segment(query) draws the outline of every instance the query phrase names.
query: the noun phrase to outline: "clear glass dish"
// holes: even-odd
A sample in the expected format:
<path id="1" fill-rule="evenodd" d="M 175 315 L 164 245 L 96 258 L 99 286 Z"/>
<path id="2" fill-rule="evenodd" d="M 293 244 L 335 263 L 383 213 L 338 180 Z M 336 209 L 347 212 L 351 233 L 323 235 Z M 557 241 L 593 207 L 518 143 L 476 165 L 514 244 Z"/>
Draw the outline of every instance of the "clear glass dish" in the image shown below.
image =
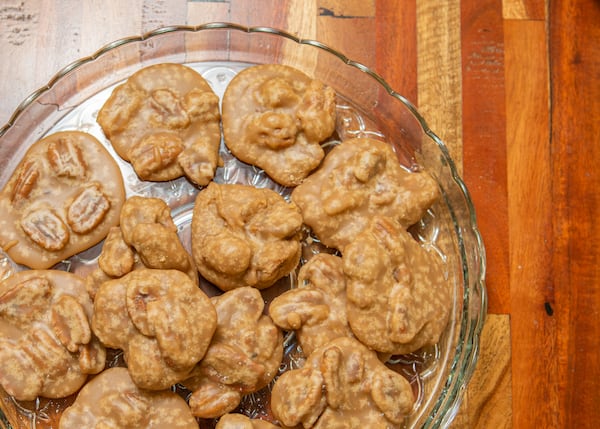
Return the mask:
<path id="1" fill-rule="evenodd" d="M 217 94 L 222 95 L 228 83 L 237 72 L 250 64 L 279 63 L 295 67 L 333 87 L 338 95 L 338 134 L 340 138 L 369 137 L 384 139 L 395 146 L 400 162 L 408 168 L 418 165 L 429 171 L 436 179 L 442 192 L 442 199 L 412 231 L 425 246 L 433 247 L 444 259 L 453 297 L 451 320 L 437 347 L 397 359 L 393 366 L 409 378 L 418 396 L 417 404 L 405 424 L 410 428 L 436 428 L 449 426 L 459 408 L 463 393 L 476 365 L 480 334 L 486 313 L 485 268 L 485 252 L 477 226 L 474 208 L 468 192 L 445 145 L 431 130 L 413 105 L 389 86 L 381 77 L 364 65 L 354 62 L 332 48 L 314 40 L 304 40 L 278 29 L 263 27 L 250 28 L 228 23 L 212 23 L 199 26 L 178 26 L 161 28 L 141 36 L 118 40 L 102 48 L 91 56 L 78 60 L 57 73 L 47 85 L 37 90 L 21 103 L 6 125 L 0 128 L 0 188 L 4 185 L 29 146 L 47 134 L 60 130 L 77 129 L 93 134 L 106 144 L 120 164 L 129 194 L 160 196 L 170 204 L 184 242 L 188 239 L 192 204 L 198 189 L 184 179 L 158 184 L 141 183 L 128 164 L 119 159 L 104 137 L 94 118 L 113 87 L 144 66 L 167 62 L 183 63 L 196 69 L 207 79 Z M 56 428 L 44 420 L 58 404 L 52 401 L 38 401 L 28 404 L 18 403 L 0 391 L 0 428 Z M 237 162 L 222 145 L 222 155 L 226 163 L 217 173 L 215 180 L 223 182 L 239 182 L 271 187 L 286 195 L 287 190 L 276 185 L 260 171 Z M 60 264 L 55 268 L 84 273 L 94 264 L 100 249 L 99 245 Z M 264 404 L 259 395 L 245 401 L 241 406 L 248 414 L 262 416 Z M 0 251 L 0 278 L 23 268 L 15 265 Z M 212 427 L 212 422 L 202 422 L 201 427 Z"/>

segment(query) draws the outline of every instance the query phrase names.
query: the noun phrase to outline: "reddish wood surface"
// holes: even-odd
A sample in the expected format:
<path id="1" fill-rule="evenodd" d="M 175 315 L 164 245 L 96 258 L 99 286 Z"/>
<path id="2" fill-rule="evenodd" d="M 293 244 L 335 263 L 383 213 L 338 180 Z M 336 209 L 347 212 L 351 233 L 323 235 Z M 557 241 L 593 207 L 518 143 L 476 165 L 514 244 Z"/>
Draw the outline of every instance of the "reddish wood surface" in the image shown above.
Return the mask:
<path id="1" fill-rule="evenodd" d="M 324 42 L 373 68 L 398 90 L 426 111 L 433 124 L 444 124 L 436 132 L 448 139 L 474 200 L 488 258 L 489 317 L 482 338 L 480 363 L 453 427 L 468 428 L 593 428 L 600 420 L 600 233 L 596 218 L 600 210 L 600 144 L 600 2 L 596 0 L 350 0 L 213 0 L 148 0 L 84 2 L 73 0 L 2 0 L 0 10 L 0 125 L 8 121 L 13 110 L 29 93 L 43 85 L 61 68 L 113 40 L 173 24 L 198 24 L 210 21 L 232 21 L 247 25 L 269 25 Z M 459 11 L 459 22 L 451 24 L 446 33 L 437 31 L 444 22 L 436 21 L 435 9 L 445 12 Z M 450 53 L 460 49 L 459 59 L 430 55 L 432 46 L 447 46 Z M 444 97 L 450 86 L 459 97 L 458 102 Z M 444 81 L 450 73 L 454 80 Z"/>
<path id="2" fill-rule="evenodd" d="M 385 73 L 388 83 L 398 92 L 404 95 L 415 103 L 418 103 L 417 74 L 417 39 L 416 16 L 416 5 L 415 0 L 403 0 L 400 8 L 397 3 L 384 0 L 377 0 L 376 5 L 377 14 L 375 40 L 379 41 L 375 47 L 376 57 L 374 66 L 381 74 Z M 389 38 L 389 30 L 394 27 L 402 29 L 395 37 Z"/>
<path id="3" fill-rule="evenodd" d="M 508 278 L 508 248 L 506 239 L 508 235 L 506 164 L 506 114 L 504 80 L 504 40 L 501 2 L 494 0 L 482 0 L 477 2 L 462 2 L 461 40 L 462 44 L 463 100 L 463 153 L 464 179 L 472 193 L 488 257 L 488 270 L 489 310 L 493 313 L 505 313 L 509 311 L 510 294 Z"/>
<path id="4" fill-rule="evenodd" d="M 549 138 L 548 83 L 545 24 L 542 20 L 533 23 L 520 20 L 509 20 L 505 26 L 506 56 L 506 105 L 520 106 L 520 109 L 507 109 L 507 139 L 508 167 L 510 277 L 513 395 L 515 428 L 534 418 L 542 427 L 558 427 L 557 414 L 552 411 L 558 408 L 556 361 L 556 319 L 548 314 L 545 306 L 554 307 L 551 290 L 552 279 L 548 265 L 552 258 L 552 186 L 551 157 L 548 147 Z M 547 403 L 547 407 L 530 407 L 530 403 Z"/>
<path id="5" fill-rule="evenodd" d="M 550 31 L 549 35 L 550 77 L 552 97 L 550 149 L 551 153 L 553 182 L 552 198 L 553 204 L 554 236 L 551 280 L 552 298 L 557 318 L 556 340 L 557 344 L 558 386 L 559 409 L 567 411 L 560 413 L 558 423 L 563 427 L 595 427 L 600 420 L 600 328 L 599 318 L 600 300 L 599 227 L 596 218 L 600 212 L 600 173 L 598 169 L 600 154 L 600 5 L 597 0 L 574 2 L 552 1 L 549 8 Z"/>

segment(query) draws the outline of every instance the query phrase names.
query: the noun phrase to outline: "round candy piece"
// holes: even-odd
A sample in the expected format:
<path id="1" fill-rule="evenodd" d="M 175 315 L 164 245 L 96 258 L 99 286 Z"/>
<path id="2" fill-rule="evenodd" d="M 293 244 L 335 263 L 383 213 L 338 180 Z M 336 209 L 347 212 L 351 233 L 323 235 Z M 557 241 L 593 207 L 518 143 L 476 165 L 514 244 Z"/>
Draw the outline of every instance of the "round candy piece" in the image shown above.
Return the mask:
<path id="1" fill-rule="evenodd" d="M 318 166 L 325 153 L 319 144 L 332 135 L 335 129 L 335 91 L 317 80 L 312 79 L 301 71 L 285 65 L 268 64 L 253 66 L 245 69 L 232 79 L 223 97 L 223 131 L 225 143 L 234 155 L 242 161 L 262 168 L 273 180 L 285 186 L 296 186 L 313 170 Z"/>
<path id="2" fill-rule="evenodd" d="M 164 428 L 183 429 L 197 429 L 198 425 L 184 399 L 170 390 L 150 392 L 139 389 L 131 379 L 126 368 L 114 367 L 104 371 L 84 386 L 78 395 L 73 405 L 65 410 L 60 420 L 59 429 L 100 428 L 110 428 L 133 429 L 143 428 L 152 429 Z"/>
<path id="3" fill-rule="evenodd" d="M 185 175 L 198 185 L 206 185 L 212 178 L 219 162 L 220 126 L 219 99 L 205 79 L 192 68 L 178 64 L 165 63 L 146 67 L 133 74 L 127 81 L 116 88 L 99 112 L 97 120 L 118 154 L 132 165 L 137 174 L 142 180 L 155 181 L 168 181 Z"/>
<path id="4" fill-rule="evenodd" d="M 77 131 L 63 131 L 47 136 L 31 146 L 9 180 L 0 193 L 0 245 L 15 262 L 36 269 L 47 269 L 59 262 L 93 246 L 105 238 L 111 227 L 118 225 L 120 211 L 125 199 L 125 191 L 120 170 L 116 162 L 102 144 L 92 135 Z"/>
<path id="5" fill-rule="evenodd" d="M 372 217 L 378 215 L 387 216 L 397 221 L 404 227 L 408 227 L 422 218 L 425 213 L 439 198 L 440 192 L 435 180 L 426 172 L 410 172 L 401 166 L 391 145 L 382 141 L 366 138 L 356 138 L 347 140 L 336 146 L 328 153 L 320 167 L 292 192 L 292 199 L 301 209 L 305 223 L 310 227 L 323 244 L 341 251 L 350 242 L 366 227 Z"/>
<path id="6" fill-rule="evenodd" d="M 283 197 L 274 191 L 269 189 L 236 184 L 218 184 L 213 182 L 198 194 L 195 203 L 192 222 L 192 252 L 198 270 L 206 279 L 225 291 L 240 287 L 249 286 L 261 289 L 271 286 L 279 279 L 289 274 L 298 264 L 301 251 L 300 239 L 302 223 L 302 217 L 295 204 L 286 202 Z"/>
<path id="7" fill-rule="evenodd" d="M 92 333 L 90 325 L 93 307 L 83 280 L 75 274 L 56 270 L 28 270 L 15 273 L 0 283 L 0 379 L 0 383 L 6 392 L 18 400 L 33 400 L 37 397 L 62 398 L 76 392 L 86 381 L 88 374 L 95 374 L 104 369 L 106 353 L 104 348 Z"/>

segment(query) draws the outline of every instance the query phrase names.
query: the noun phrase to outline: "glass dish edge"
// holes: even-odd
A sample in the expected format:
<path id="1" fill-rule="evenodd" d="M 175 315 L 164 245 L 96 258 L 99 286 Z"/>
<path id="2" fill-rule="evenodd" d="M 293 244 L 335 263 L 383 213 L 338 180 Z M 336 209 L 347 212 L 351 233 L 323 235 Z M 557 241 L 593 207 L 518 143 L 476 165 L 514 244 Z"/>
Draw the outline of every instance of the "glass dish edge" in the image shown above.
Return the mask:
<path id="1" fill-rule="evenodd" d="M 478 308 L 477 317 L 463 321 L 460 327 L 460 339 L 472 339 L 469 343 L 459 343 L 460 349 L 450 364 L 451 370 L 443 389 L 445 395 L 438 397 L 433 408 L 434 413 L 423 426 L 429 428 L 447 427 L 451 422 L 458 411 L 464 391 L 474 371 L 479 353 L 479 340 L 487 312 L 487 296 L 485 284 L 486 266 L 485 250 L 482 237 L 477 225 L 475 210 L 470 194 L 445 144 L 429 126 L 424 118 L 410 101 L 396 91 L 377 73 L 365 65 L 355 61 L 329 46 L 316 40 L 301 38 L 283 30 L 266 26 L 248 26 L 227 22 L 212 22 L 199 25 L 176 25 L 160 27 L 140 35 L 122 38 L 105 45 L 89 56 L 83 57 L 69 64 L 60 70 L 43 86 L 34 91 L 19 104 L 7 122 L 0 129 L 0 138 L 16 123 L 20 115 L 33 103 L 52 88 L 64 76 L 83 65 L 92 61 L 118 47 L 126 44 L 145 41 L 167 33 L 182 32 L 197 32 L 214 29 L 234 30 L 249 33 L 266 33 L 284 37 L 302 45 L 309 45 L 324 50 L 337 57 L 347 65 L 357 69 L 373 78 L 392 97 L 400 101 L 411 113 L 420 125 L 424 133 L 439 149 L 444 162 L 451 173 L 452 183 L 465 201 L 468 214 L 467 224 L 465 229 L 454 220 L 462 257 L 465 261 L 466 253 L 464 244 L 466 240 L 473 240 L 478 259 L 470 264 L 467 260 L 463 265 L 463 272 L 468 288 L 463 296 L 463 308 Z M 0 412 L 0 425 L 5 429 L 11 428 L 2 412 Z M 441 416 L 436 412 L 441 409 L 447 410 Z"/>

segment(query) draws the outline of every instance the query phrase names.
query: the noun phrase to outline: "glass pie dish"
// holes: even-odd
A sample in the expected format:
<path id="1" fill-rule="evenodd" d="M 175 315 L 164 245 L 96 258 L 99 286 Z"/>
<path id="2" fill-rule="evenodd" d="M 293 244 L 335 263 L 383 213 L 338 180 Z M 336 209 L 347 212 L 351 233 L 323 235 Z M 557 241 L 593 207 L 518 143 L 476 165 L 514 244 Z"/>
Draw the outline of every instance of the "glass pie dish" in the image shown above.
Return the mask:
<path id="1" fill-rule="evenodd" d="M 411 103 L 395 91 L 374 71 L 317 41 L 300 39 L 281 30 L 264 27 L 250 28 L 228 23 L 210 23 L 198 26 L 178 26 L 161 28 L 141 36 L 118 40 L 102 48 L 91 56 L 78 60 L 57 73 L 46 86 L 37 90 L 24 100 L 4 127 L 0 128 L 0 187 L 4 186 L 26 151 L 32 144 L 50 133 L 74 129 L 91 133 L 107 146 L 121 167 L 128 195 L 143 195 L 163 198 L 169 205 L 183 242 L 189 247 L 192 206 L 199 189 L 184 178 L 161 183 L 139 181 L 130 165 L 119 158 L 111 148 L 96 120 L 97 113 L 115 86 L 143 67 L 166 62 L 184 64 L 198 70 L 220 97 L 235 74 L 249 65 L 278 63 L 292 66 L 332 87 L 337 93 L 337 134 L 340 140 L 356 137 L 369 137 L 387 141 L 393 144 L 401 164 L 408 169 L 423 168 L 436 179 L 443 197 L 411 231 L 423 245 L 435 250 L 443 258 L 452 298 L 450 322 L 437 345 L 406 356 L 395 357 L 389 364 L 408 378 L 418 399 L 404 426 L 410 428 L 449 427 L 460 405 L 462 395 L 476 365 L 480 334 L 486 313 L 485 268 L 485 252 L 477 226 L 473 204 L 444 143 L 428 127 L 425 120 Z M 22 404 L 0 391 L 0 428 L 58 428 L 52 417 L 64 403 L 52 400 L 39 400 Z M 222 144 L 221 155 L 225 163 L 218 170 L 214 180 L 223 183 L 242 183 L 271 188 L 288 197 L 289 190 L 276 184 L 260 170 L 243 164 L 235 159 Z M 101 248 L 101 244 L 58 264 L 55 268 L 82 274 L 96 262 Z M 266 406 L 261 393 L 244 400 L 239 410 L 251 416 L 264 416 Z M 25 268 L 14 264 L 0 249 L 0 279 Z M 286 365 L 294 366 L 293 343 L 286 348 L 291 357 Z M 294 275 L 287 279 L 287 287 L 293 287 Z M 201 422 L 201 427 L 213 427 L 214 422 Z"/>

